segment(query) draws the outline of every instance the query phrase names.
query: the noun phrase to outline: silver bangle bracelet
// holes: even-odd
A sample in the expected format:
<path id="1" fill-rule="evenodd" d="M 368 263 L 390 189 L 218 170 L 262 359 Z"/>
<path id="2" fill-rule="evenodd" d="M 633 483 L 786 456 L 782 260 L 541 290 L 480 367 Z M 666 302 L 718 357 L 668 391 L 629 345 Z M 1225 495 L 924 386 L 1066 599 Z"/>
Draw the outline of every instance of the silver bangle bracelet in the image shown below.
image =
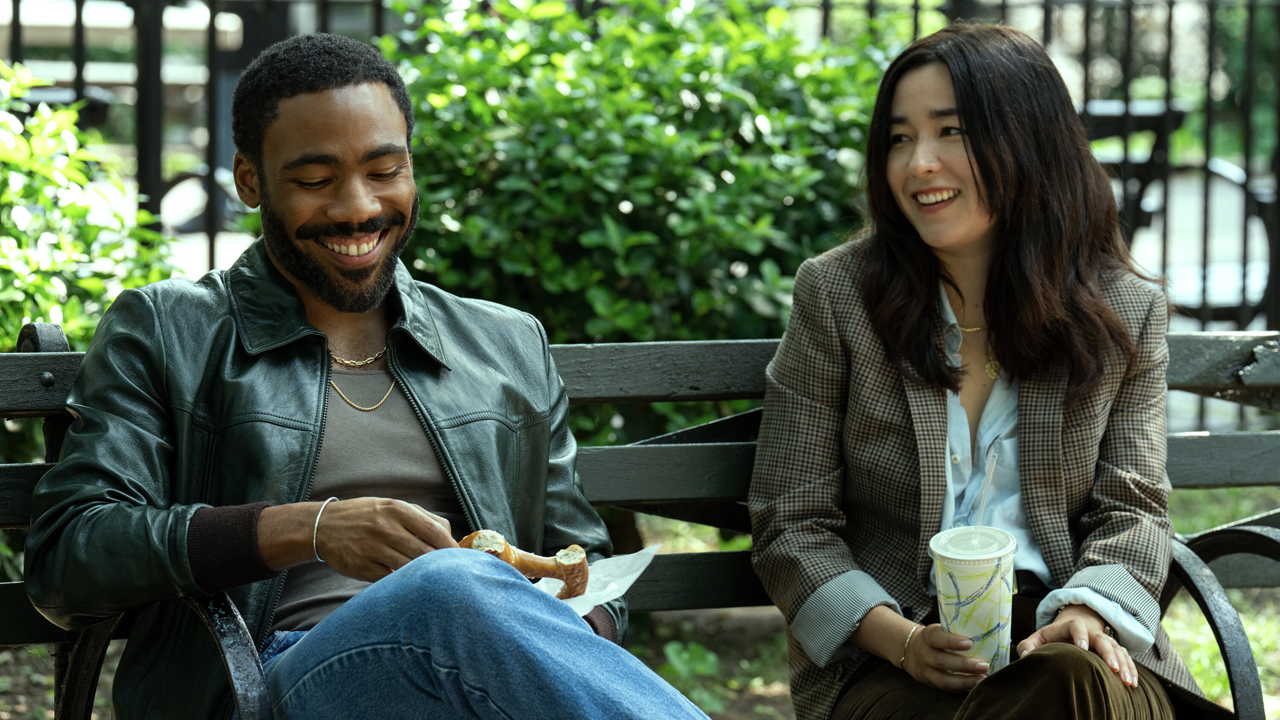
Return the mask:
<path id="1" fill-rule="evenodd" d="M 317 540 L 318 530 L 321 514 L 330 502 L 337 500 L 336 496 L 326 499 L 317 513 L 313 530 L 313 553 L 317 561 L 323 563 L 327 562 L 318 556 Z"/>

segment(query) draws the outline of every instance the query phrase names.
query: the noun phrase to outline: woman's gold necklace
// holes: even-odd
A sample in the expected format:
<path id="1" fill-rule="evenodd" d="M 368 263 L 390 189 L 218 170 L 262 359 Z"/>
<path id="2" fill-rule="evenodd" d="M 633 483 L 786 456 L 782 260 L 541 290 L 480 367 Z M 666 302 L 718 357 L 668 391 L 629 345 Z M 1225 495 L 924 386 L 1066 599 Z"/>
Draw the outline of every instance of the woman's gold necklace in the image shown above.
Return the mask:
<path id="1" fill-rule="evenodd" d="M 360 411 L 371 412 L 379 408 L 389 397 L 395 386 L 396 382 L 394 377 L 391 386 L 381 400 L 372 407 L 363 407 L 351 401 L 338 387 L 331 378 L 329 382 L 332 387 L 347 404 Z M 355 361 L 342 358 L 331 352 L 330 354 L 334 361 L 342 365 L 350 367 L 362 367 L 370 364 L 382 356 L 386 351 L 386 346 L 374 355 L 362 361 Z"/>
<path id="2" fill-rule="evenodd" d="M 1001 369 L 1000 363 L 994 358 L 988 345 L 987 354 L 987 362 L 984 369 L 989 378 L 994 380 L 999 376 Z M 971 327 L 958 326 L 961 331 L 967 333 L 972 333 L 984 331 L 988 328 L 979 326 Z"/>

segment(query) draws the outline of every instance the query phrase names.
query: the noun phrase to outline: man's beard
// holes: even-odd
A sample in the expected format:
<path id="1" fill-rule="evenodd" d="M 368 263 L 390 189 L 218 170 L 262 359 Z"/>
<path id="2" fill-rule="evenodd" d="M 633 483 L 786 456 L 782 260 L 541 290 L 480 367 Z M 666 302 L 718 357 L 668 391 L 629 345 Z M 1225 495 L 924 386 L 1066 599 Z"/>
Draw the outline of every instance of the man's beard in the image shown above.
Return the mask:
<path id="1" fill-rule="evenodd" d="M 292 238 L 282 218 L 273 211 L 268 195 L 264 190 L 260 198 L 262 231 L 271 255 L 281 267 L 315 293 L 319 299 L 342 313 L 364 313 L 379 307 L 394 283 L 397 261 L 415 227 L 419 208 L 419 200 L 416 193 L 409 218 L 399 211 L 392 211 L 357 224 L 347 223 L 312 224 L 298 228 Z M 387 228 L 391 230 L 402 229 L 400 236 L 380 264 L 355 269 L 341 268 L 327 269 L 311 256 L 301 251 L 295 243 L 312 242 L 320 238 L 338 239 L 375 233 Z M 330 272 L 335 272 L 344 279 L 359 287 L 376 274 L 374 281 L 361 289 L 350 289 L 337 281 Z"/>

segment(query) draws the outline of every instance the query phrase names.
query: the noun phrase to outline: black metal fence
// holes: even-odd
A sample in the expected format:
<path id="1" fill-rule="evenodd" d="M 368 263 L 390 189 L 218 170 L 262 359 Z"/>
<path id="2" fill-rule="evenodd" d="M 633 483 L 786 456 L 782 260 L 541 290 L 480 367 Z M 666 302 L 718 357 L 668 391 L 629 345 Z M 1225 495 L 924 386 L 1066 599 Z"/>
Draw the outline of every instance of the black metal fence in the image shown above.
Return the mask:
<path id="1" fill-rule="evenodd" d="M 1280 0 L 945 0 L 798 0 L 789 6 L 795 31 L 816 40 L 825 37 L 838 43 L 864 31 L 883 33 L 886 47 L 961 19 L 1010 24 L 1042 40 L 1069 84 L 1100 158 L 1112 173 L 1127 237 L 1143 266 L 1168 278 L 1172 295 L 1182 312 L 1176 330 L 1280 327 L 1280 236 L 1276 192 L 1280 163 L 1276 130 L 1280 114 Z M 19 62 L 36 53 L 67 65 L 59 83 L 66 99 L 86 99 L 91 122 L 115 117 L 130 135 L 120 110 L 131 105 L 131 143 L 136 149 L 136 175 L 144 207 L 158 213 L 161 198 L 180 181 L 202 177 L 208 199 L 202 218 L 183 229 L 208 233 L 210 266 L 214 266 L 214 242 L 229 220 L 232 147 L 229 124 L 230 94 L 241 69 L 268 44 L 298 32 L 331 31 L 366 39 L 402 30 L 404 21 L 376 0 L 361 2 L 258 0 L 220 0 L 176 6 L 152 0 L 133 0 L 128 40 L 104 39 L 89 15 L 127 6 L 108 0 L 12 0 L 7 58 Z M 203 159 L 199 166 L 166 172 L 164 165 L 172 128 L 185 125 Z M 134 65 L 131 81 L 100 89 L 91 76 L 96 55 Z M 32 36 L 36 28 L 49 35 L 45 8 L 64 11 L 60 48 Z M 168 69 L 184 57 L 185 80 Z M 186 25 L 166 17 L 186 11 Z"/>
<path id="2" fill-rule="evenodd" d="M 369 39 L 386 33 L 389 17 L 396 28 L 402 25 L 379 2 L 339 3 L 324 0 L 314 3 L 279 2 L 275 0 L 214 0 L 205 6 L 207 20 L 196 39 L 186 22 L 187 37 L 179 39 L 180 49 L 203 58 L 205 71 L 195 78 L 204 85 L 197 101 L 190 103 L 192 78 L 165 77 L 167 55 L 174 54 L 173 27 L 166 27 L 166 12 L 176 5 L 165 1 L 89 2 L 89 6 L 115 5 L 132 17 L 126 43 L 132 54 L 133 77 L 124 85 L 101 87 L 88 84 L 86 70 L 92 70 L 86 19 L 86 0 L 72 0 L 74 6 L 69 41 L 71 73 L 54 73 L 61 87 L 39 89 L 32 97 L 54 101 L 86 100 L 88 124 L 103 124 L 109 112 L 102 106 L 117 103 L 132 106 L 132 141 L 136 154 L 136 176 L 142 207 L 158 215 L 162 198 L 177 184 L 194 176 L 203 178 L 208 199 L 201 229 L 209 235 L 209 266 L 215 265 L 214 245 L 217 233 L 226 228 L 230 186 L 229 173 L 234 153 L 230 130 L 230 97 L 239 73 L 260 51 L 272 43 L 299 32 L 339 32 Z M 165 172 L 166 126 L 177 123 L 201 130 L 203 162 L 197 169 Z M 47 0 L 11 0 L 7 59 L 12 63 L 29 60 L 28 33 L 24 26 L 33 24 L 24 8 L 45 9 L 62 3 Z M 33 66 L 52 55 L 55 63 L 66 58 L 54 48 L 42 46 Z M 305 6 L 314 12 L 298 13 L 296 9 Z"/>

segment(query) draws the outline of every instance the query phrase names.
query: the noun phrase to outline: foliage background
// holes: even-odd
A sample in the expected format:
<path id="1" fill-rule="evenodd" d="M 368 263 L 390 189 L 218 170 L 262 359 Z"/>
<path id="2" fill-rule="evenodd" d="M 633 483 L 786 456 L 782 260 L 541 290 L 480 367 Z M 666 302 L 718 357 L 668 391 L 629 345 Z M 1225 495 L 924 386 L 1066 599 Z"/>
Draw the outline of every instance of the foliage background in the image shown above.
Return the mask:
<path id="1" fill-rule="evenodd" d="M 419 227 L 404 257 L 418 277 L 464 295 L 488 299 L 533 312 L 556 343 L 779 337 L 786 325 L 793 275 L 801 261 L 842 241 L 861 222 L 855 199 L 866 129 L 879 75 L 903 41 L 865 33 L 847 44 L 806 47 L 786 28 L 787 12 L 776 7 L 763 11 L 734 0 L 722 4 L 626 0 L 584 19 L 557 0 L 528 5 L 506 1 L 480 7 L 457 0 L 437 5 L 402 2 L 395 7 L 421 29 L 399 38 L 384 38 L 384 51 L 399 64 L 418 109 L 412 150 L 422 199 Z M 657 404 L 649 408 L 575 408 L 573 423 L 580 440 L 597 444 L 639 439 L 743 407 Z"/>
<path id="2" fill-rule="evenodd" d="M 119 208 L 132 207 L 123 181 L 103 167 L 102 158 L 84 148 L 95 137 L 78 130 L 76 108 L 53 109 L 43 104 L 34 107 L 22 100 L 29 89 L 42 83 L 21 66 L 10 67 L 0 61 L 0 352 L 13 351 L 22 325 L 34 321 L 59 323 L 66 331 L 72 350 L 84 350 L 104 310 L 121 290 L 169 277 L 173 269 L 165 262 L 166 240 L 145 226 L 153 220 L 147 214 L 129 215 Z M 6 422 L 0 432 L 0 462 L 28 462 L 43 455 L 38 421 Z M 11 547 L 21 549 L 21 541 L 0 530 L 0 579 L 20 580 L 21 557 Z M 91 206 L 91 194 L 104 194 L 106 201 Z"/>

